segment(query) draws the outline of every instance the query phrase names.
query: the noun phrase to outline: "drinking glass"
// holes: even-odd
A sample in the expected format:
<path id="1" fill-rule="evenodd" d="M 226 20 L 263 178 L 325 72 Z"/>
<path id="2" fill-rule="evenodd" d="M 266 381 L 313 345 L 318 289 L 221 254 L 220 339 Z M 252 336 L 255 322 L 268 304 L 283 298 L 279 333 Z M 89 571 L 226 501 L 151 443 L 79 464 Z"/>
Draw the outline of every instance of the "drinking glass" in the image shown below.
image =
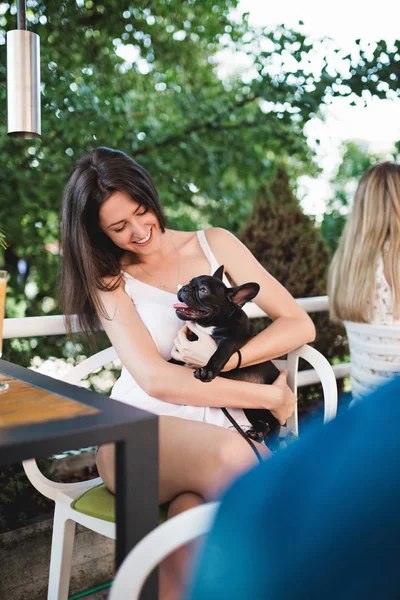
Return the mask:
<path id="1" fill-rule="evenodd" d="M 7 286 L 7 271 L 3 270 L 0 270 L 0 359 L 2 355 L 3 331 L 3 324 L 5 313 L 6 288 Z M 9 387 L 8 383 L 0 383 L 0 392 L 5 390 Z"/>

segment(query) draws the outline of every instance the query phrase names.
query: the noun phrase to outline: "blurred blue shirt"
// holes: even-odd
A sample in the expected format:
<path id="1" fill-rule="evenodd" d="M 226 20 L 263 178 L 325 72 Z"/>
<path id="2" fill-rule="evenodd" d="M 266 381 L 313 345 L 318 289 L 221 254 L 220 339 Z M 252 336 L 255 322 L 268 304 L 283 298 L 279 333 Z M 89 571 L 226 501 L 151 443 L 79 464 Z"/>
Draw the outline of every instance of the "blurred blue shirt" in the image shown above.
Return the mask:
<path id="1" fill-rule="evenodd" d="M 325 426 L 314 429 L 294 444 L 240 478 L 225 494 L 213 528 L 203 548 L 188 600 L 243 600 L 248 598 L 271 600 L 311 600 L 400 599 L 400 478 L 399 467 L 400 445 L 400 378 L 397 378 Z"/>

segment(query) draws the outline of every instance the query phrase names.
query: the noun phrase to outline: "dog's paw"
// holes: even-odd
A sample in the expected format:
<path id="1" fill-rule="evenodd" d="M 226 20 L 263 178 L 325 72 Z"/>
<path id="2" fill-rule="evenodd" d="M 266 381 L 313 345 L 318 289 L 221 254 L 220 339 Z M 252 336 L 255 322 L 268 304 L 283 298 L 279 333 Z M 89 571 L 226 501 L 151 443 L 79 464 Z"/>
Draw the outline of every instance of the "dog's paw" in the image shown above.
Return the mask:
<path id="1" fill-rule="evenodd" d="M 202 367 L 200 368 L 199 368 L 194 371 L 194 375 L 195 377 L 203 382 L 208 382 L 212 381 L 215 377 L 215 376 L 212 370 L 211 370 L 206 367 Z"/>

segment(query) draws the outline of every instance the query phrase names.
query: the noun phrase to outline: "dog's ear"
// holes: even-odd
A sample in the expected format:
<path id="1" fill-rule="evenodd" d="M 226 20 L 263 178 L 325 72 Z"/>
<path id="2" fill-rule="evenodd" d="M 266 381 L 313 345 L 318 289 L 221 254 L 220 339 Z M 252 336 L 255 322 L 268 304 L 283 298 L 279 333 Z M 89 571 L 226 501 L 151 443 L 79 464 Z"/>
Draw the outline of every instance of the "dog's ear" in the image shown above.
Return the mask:
<path id="1" fill-rule="evenodd" d="M 228 295 L 233 302 L 241 308 L 247 302 L 253 299 L 258 293 L 260 289 L 259 284 L 254 282 L 250 282 L 237 287 L 229 288 L 228 291 Z"/>
<path id="2" fill-rule="evenodd" d="M 213 275 L 213 277 L 215 277 L 222 281 L 223 279 L 224 265 L 221 265 L 215 272 Z"/>

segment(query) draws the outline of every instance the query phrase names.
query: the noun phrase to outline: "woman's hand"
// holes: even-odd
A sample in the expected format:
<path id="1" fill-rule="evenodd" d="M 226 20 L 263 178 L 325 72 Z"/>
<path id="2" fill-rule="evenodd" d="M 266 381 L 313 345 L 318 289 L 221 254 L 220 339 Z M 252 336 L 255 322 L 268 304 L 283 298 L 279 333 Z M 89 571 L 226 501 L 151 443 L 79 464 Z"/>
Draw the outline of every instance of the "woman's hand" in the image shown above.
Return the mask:
<path id="1" fill-rule="evenodd" d="M 210 335 L 200 329 L 193 323 L 189 321 L 185 325 L 179 332 L 174 341 L 174 345 L 171 354 L 173 359 L 183 362 L 189 366 L 196 368 L 205 366 L 208 362 L 210 358 L 215 352 L 217 348 L 217 344 Z M 187 334 L 189 330 L 198 335 L 198 340 L 194 341 L 187 340 Z"/>
<path id="2" fill-rule="evenodd" d="M 293 414 L 297 402 L 297 398 L 287 384 L 287 370 L 283 369 L 273 385 L 275 387 L 278 393 L 276 407 L 270 409 L 271 413 L 277 418 L 281 425 L 284 425 L 289 417 Z"/>

